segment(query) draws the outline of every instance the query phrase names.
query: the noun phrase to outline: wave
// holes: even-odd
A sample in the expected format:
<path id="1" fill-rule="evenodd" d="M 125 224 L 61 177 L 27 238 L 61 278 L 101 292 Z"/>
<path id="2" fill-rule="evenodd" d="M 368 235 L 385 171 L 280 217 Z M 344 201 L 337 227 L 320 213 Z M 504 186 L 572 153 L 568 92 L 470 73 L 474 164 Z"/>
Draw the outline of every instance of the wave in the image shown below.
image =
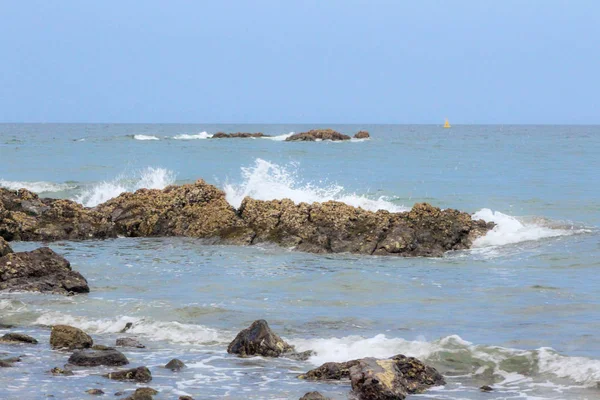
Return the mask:
<path id="1" fill-rule="evenodd" d="M 263 137 L 263 139 L 275 141 L 285 141 L 287 138 L 292 136 L 293 134 L 294 136 L 294 132 L 289 132 L 291 133 L 275 136 Z"/>
<path id="2" fill-rule="evenodd" d="M 32 182 L 22 181 L 9 181 L 0 179 L 0 186 L 12 190 L 18 190 L 24 188 L 32 192 L 37 193 L 49 193 L 58 192 L 75 189 L 78 187 L 76 184 L 66 183 L 57 183 L 41 181 Z"/>
<path id="3" fill-rule="evenodd" d="M 562 236 L 566 236 L 588 232 L 589 230 L 581 228 L 557 226 L 550 221 L 538 218 L 529 220 L 521 219 L 496 211 L 485 208 L 478 211 L 472 215 L 472 219 L 482 219 L 487 222 L 493 222 L 497 225 L 484 236 L 477 239 L 473 244 L 473 248 L 494 247 L 508 245 L 527 241 L 531 241 Z"/>
<path id="4" fill-rule="evenodd" d="M 389 338 L 381 334 L 370 338 L 351 336 L 339 338 L 300 339 L 291 341 L 299 351 L 313 350 L 317 353 L 308 360 L 316 366 L 331 361 L 341 362 L 364 357 L 373 357 L 384 358 L 399 354 L 415 357 L 434 365 L 446 373 L 453 375 L 487 376 L 491 373 L 497 377 L 500 385 L 514 381 L 516 374 L 520 377 L 538 377 L 541 381 L 547 375 L 568 379 L 587 386 L 594 386 L 600 378 L 600 361 L 583 357 L 571 357 L 563 355 L 550 348 L 541 348 L 533 350 L 523 350 L 492 346 L 475 345 L 454 334 L 431 342 L 420 340 L 411 341 L 400 338 Z"/>
<path id="5" fill-rule="evenodd" d="M 208 133 L 204 131 L 196 134 L 180 134 L 173 137 L 173 139 L 178 140 L 190 140 L 207 139 L 212 137 L 214 135 Z"/>
<path id="6" fill-rule="evenodd" d="M 242 176 L 242 183 L 238 184 L 226 183 L 224 187 L 227 201 L 233 206 L 237 208 L 241 205 L 243 199 L 248 196 L 258 200 L 271 200 L 288 198 L 297 203 L 304 202 L 308 203 L 319 202 L 324 202 L 332 200 L 343 202 L 350 205 L 373 211 L 383 209 L 393 212 L 407 211 L 406 207 L 397 205 L 391 202 L 384 196 L 374 199 L 352 193 L 347 193 L 343 186 L 335 184 L 328 185 L 321 187 L 311 183 L 305 183 L 296 174 L 297 165 L 282 166 L 257 158 L 253 166 L 241 168 Z"/>
<path id="7" fill-rule="evenodd" d="M 151 135 L 135 134 L 137 135 L 133 135 L 133 138 L 136 140 L 146 141 L 150 140 L 157 141 L 155 140 L 160 140 L 159 137 Z"/>
<path id="8" fill-rule="evenodd" d="M 87 207 L 93 207 L 104 202 L 120 195 L 125 192 L 133 192 L 141 188 L 154 189 L 162 189 L 175 182 L 175 174 L 169 169 L 148 167 L 129 175 L 121 175 L 110 181 L 106 181 L 98 183 L 85 190 L 73 199 Z"/>

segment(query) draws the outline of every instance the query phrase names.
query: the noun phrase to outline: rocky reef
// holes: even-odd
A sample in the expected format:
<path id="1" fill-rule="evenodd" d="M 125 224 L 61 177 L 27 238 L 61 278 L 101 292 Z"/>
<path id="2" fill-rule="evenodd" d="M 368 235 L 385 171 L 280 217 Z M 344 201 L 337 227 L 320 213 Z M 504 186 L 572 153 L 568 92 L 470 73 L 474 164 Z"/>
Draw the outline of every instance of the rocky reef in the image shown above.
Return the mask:
<path id="1" fill-rule="evenodd" d="M 70 200 L 41 199 L 35 194 L 23 189 L 15 191 L 0 188 L 0 236 L 8 240 L 47 240 L 106 238 L 119 236 L 136 237 L 184 236 L 208 239 L 208 243 L 247 245 L 268 242 L 312 253 L 337 253 L 344 252 L 372 255 L 423 256 L 433 257 L 442 256 L 445 251 L 468 249 L 476 238 L 485 234 L 493 225 L 480 220 L 474 221 L 468 213 L 450 209 L 443 210 L 425 203 L 417 203 L 409 212 L 393 213 L 382 210 L 373 212 L 334 201 L 310 204 L 304 203 L 296 204 L 289 199 L 265 201 L 245 198 L 237 211 L 226 201 L 225 192 L 199 179 L 196 183 L 157 189 L 141 189 L 133 193 L 124 193 L 94 208 L 87 208 Z"/>
<path id="2" fill-rule="evenodd" d="M 232 133 L 216 132 L 211 138 L 211 139 L 220 138 L 255 138 L 270 137 L 270 135 L 266 135 L 261 132 L 253 133 L 242 132 Z"/>
<path id="3" fill-rule="evenodd" d="M 312 141 L 323 140 L 340 141 L 349 140 L 352 138 L 350 136 L 340 133 L 332 129 L 315 129 L 308 131 L 294 134 L 286 138 L 286 141 Z"/>

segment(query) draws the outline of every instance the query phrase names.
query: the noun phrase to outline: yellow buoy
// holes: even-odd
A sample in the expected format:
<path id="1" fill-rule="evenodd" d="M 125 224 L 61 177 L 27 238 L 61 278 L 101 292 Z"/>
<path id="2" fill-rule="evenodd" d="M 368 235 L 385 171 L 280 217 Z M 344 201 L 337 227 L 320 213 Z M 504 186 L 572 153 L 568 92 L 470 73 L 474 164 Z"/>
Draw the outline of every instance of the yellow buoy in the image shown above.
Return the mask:
<path id="1" fill-rule="evenodd" d="M 446 128 L 450 128 L 451 126 L 447 118 L 446 117 L 445 122 L 443 127 Z"/>

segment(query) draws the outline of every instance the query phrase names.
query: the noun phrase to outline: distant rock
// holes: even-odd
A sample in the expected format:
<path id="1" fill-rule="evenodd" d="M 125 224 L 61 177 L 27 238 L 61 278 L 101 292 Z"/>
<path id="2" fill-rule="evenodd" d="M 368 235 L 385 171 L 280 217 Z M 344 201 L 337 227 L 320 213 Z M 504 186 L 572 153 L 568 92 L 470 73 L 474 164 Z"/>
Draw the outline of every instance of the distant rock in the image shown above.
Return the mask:
<path id="1" fill-rule="evenodd" d="M 362 131 L 360 131 L 354 135 L 354 138 L 357 139 L 366 139 L 370 138 L 370 136 L 369 132 L 360 130 Z"/>
<path id="2" fill-rule="evenodd" d="M 116 346 L 124 347 L 145 348 L 146 346 L 141 343 L 135 338 L 117 338 L 116 341 Z"/>
<path id="3" fill-rule="evenodd" d="M 211 139 L 220 138 L 253 138 L 270 137 L 270 135 L 266 135 L 261 132 L 255 133 L 247 133 L 243 132 L 233 133 L 228 134 L 223 132 L 218 132 L 212 136 Z"/>
<path id="4" fill-rule="evenodd" d="M 20 343 L 33 344 L 37 344 L 38 342 L 35 338 L 31 337 L 31 336 L 20 333 L 8 333 L 0 337 L 0 343 Z"/>
<path id="5" fill-rule="evenodd" d="M 10 253 L 13 253 L 13 251 L 9 244 L 8 243 L 4 238 L 0 236 L 0 257 L 2 257 Z"/>
<path id="6" fill-rule="evenodd" d="M 307 393 L 298 400 L 330 400 L 330 398 L 328 397 L 323 396 L 320 392 L 316 391 L 312 391 L 314 392 L 309 392 Z"/>
<path id="7" fill-rule="evenodd" d="M 172 371 L 179 371 L 187 366 L 180 360 L 178 359 L 172 359 L 164 366 L 166 369 L 170 369 Z"/>
<path id="8" fill-rule="evenodd" d="M 80 329 L 66 325 L 54 325 L 51 332 L 50 341 L 51 348 L 56 349 L 69 349 L 69 350 L 90 348 L 93 344 L 93 340 L 90 336 Z"/>
<path id="9" fill-rule="evenodd" d="M 127 370 L 113 372 L 103 375 L 105 377 L 112 380 L 125 381 L 131 381 L 144 383 L 148 382 L 152 380 L 151 371 L 146 367 L 142 366 L 142 367 L 135 368 Z"/>
<path id="10" fill-rule="evenodd" d="M 276 334 L 272 331 L 265 320 L 258 320 L 253 322 L 251 326 L 239 332 L 235 339 L 229 345 L 227 351 L 229 353 L 236 354 L 242 357 L 247 357 L 260 355 L 266 357 L 278 357 L 286 353 L 290 353 L 294 351 L 294 347 L 285 342 Z"/>
<path id="11" fill-rule="evenodd" d="M 68 360 L 69 364 L 80 366 L 122 366 L 130 363 L 124 354 L 116 350 L 96 350 L 86 349 L 84 350 L 75 351 Z"/>
<path id="12" fill-rule="evenodd" d="M 323 140 L 340 141 L 349 140 L 352 138 L 350 136 L 340 133 L 332 129 L 315 129 L 307 132 L 303 132 L 291 135 L 284 140 L 287 141 L 312 141 Z"/>
<path id="13" fill-rule="evenodd" d="M 10 253 L 0 258 L 0 290 L 50 292 L 61 294 L 78 293 L 89 293 L 89 287 L 85 278 L 78 272 L 72 271 L 69 261 L 49 248 L 44 247 L 28 252 Z"/>

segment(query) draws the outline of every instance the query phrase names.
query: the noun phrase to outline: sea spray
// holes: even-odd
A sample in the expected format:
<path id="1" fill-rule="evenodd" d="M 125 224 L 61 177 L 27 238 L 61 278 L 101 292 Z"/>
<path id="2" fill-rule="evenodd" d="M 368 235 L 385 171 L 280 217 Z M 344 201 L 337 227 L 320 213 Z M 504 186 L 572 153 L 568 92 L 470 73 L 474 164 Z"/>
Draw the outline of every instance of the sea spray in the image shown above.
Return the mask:
<path id="1" fill-rule="evenodd" d="M 178 140 L 192 140 L 207 139 L 212 137 L 213 135 L 204 131 L 196 134 L 180 134 L 173 137 L 173 139 Z"/>
<path id="2" fill-rule="evenodd" d="M 57 183 L 41 181 L 28 182 L 26 181 L 12 181 L 0 179 L 0 186 L 12 190 L 18 190 L 23 188 L 35 193 L 53 193 L 60 192 L 68 190 L 76 189 L 79 185 L 68 183 Z"/>
<path id="3" fill-rule="evenodd" d="M 146 141 L 156 141 L 160 140 L 159 137 L 151 135 L 137 134 L 133 135 L 133 137 L 135 140 Z"/>

